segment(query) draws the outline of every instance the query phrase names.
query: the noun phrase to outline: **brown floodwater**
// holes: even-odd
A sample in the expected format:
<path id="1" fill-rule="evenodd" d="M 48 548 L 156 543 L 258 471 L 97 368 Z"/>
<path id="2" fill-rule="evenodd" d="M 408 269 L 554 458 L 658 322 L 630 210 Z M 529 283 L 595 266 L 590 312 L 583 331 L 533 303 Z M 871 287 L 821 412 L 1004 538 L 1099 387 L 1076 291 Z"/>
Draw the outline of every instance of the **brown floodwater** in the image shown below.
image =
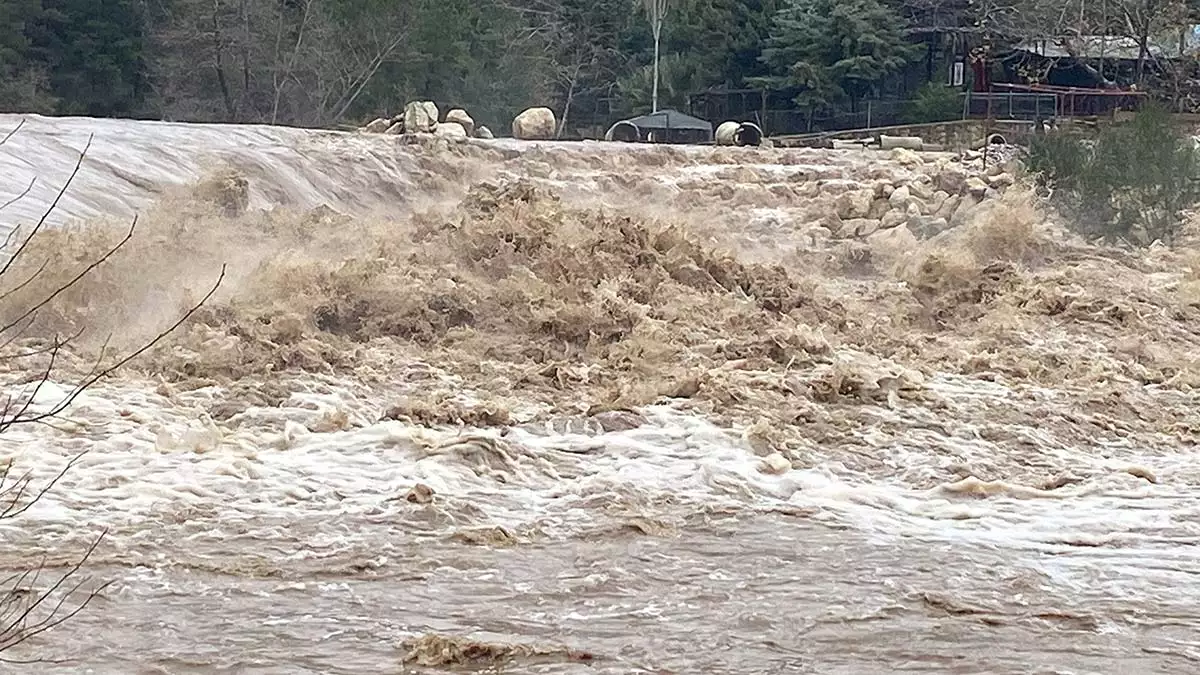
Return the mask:
<path id="1" fill-rule="evenodd" d="M 1160 561 L 1092 548 L 1037 552 L 911 536 L 864 535 L 851 528 L 797 513 L 704 517 L 669 537 L 629 533 L 497 548 L 410 542 L 403 531 L 380 529 L 389 559 L 368 574 L 334 570 L 307 563 L 276 570 L 276 577 L 255 579 L 169 565 L 159 569 L 100 569 L 98 574 L 122 580 L 67 627 L 38 642 L 38 650 L 66 661 L 22 671 L 52 673 L 289 673 L 446 672 L 437 668 L 402 667 L 402 640 L 431 632 L 501 643 L 563 644 L 595 655 L 594 662 L 513 662 L 505 669 L 466 667 L 467 672 L 590 673 L 1192 673 L 1200 656 L 1200 609 L 1193 589 L 1200 561 Z"/>

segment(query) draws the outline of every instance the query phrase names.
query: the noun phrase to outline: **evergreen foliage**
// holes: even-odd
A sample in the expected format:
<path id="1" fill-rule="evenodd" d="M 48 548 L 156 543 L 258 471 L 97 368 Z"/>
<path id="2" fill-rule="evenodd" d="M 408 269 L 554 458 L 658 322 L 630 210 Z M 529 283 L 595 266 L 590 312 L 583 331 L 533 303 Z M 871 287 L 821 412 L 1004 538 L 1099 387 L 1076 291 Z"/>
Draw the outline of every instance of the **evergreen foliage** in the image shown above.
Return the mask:
<path id="1" fill-rule="evenodd" d="M 799 106 L 810 110 L 845 101 L 856 104 L 869 94 L 882 81 L 923 56 L 924 48 L 908 41 L 904 33 L 905 21 L 897 12 L 877 0 L 788 0 L 788 4 L 776 14 L 761 60 L 771 68 L 771 74 L 758 80 L 766 85 L 799 89 L 795 100 Z"/>

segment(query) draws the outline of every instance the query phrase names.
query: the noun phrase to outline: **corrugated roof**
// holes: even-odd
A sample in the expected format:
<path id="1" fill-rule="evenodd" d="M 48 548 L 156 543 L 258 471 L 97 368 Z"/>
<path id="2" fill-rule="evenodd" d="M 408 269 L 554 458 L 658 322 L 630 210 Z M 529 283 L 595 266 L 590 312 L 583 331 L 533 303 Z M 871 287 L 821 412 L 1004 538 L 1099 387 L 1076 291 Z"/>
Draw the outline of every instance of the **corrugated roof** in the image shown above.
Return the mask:
<path id="1" fill-rule="evenodd" d="M 641 129 L 683 129 L 702 130 L 712 132 L 713 127 L 710 122 L 673 110 L 660 110 L 660 111 L 627 120 L 628 122 Z"/>

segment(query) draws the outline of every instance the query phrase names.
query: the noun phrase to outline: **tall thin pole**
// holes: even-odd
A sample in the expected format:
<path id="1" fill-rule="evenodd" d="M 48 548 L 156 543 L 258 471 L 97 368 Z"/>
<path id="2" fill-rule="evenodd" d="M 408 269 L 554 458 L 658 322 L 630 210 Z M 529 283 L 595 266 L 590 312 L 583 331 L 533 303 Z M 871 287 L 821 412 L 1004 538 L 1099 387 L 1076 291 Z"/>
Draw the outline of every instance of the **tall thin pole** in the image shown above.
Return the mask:
<path id="1" fill-rule="evenodd" d="M 659 69 L 660 54 L 661 16 L 655 16 L 653 20 L 654 46 L 653 78 L 652 95 L 652 113 L 658 112 Z"/>

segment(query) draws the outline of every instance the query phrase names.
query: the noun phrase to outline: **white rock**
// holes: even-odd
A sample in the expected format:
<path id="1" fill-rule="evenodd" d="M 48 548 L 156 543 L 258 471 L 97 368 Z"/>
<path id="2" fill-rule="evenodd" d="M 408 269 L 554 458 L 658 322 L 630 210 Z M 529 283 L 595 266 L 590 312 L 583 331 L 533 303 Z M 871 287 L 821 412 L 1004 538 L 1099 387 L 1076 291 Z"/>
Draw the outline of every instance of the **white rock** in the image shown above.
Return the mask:
<path id="1" fill-rule="evenodd" d="M 843 219 L 866 218 L 870 213 L 874 197 L 874 191 L 869 189 L 847 191 L 837 197 L 835 204 L 839 217 Z"/>
<path id="2" fill-rule="evenodd" d="M 989 187 L 985 181 L 978 177 L 973 176 L 966 181 L 966 189 L 971 196 L 977 199 L 981 199 L 987 194 Z"/>
<path id="3" fill-rule="evenodd" d="M 493 139 L 494 136 L 490 129 L 486 126 L 480 126 L 475 130 L 474 137 L 481 139 Z"/>
<path id="4" fill-rule="evenodd" d="M 907 206 L 911 198 L 911 190 L 906 186 L 902 186 L 895 189 L 889 198 L 890 204 L 895 208 L 903 208 Z"/>
<path id="5" fill-rule="evenodd" d="M 915 181 L 908 185 L 908 188 L 913 196 L 924 201 L 931 201 L 933 197 L 934 191 L 933 187 L 927 182 Z"/>
<path id="6" fill-rule="evenodd" d="M 937 235 L 949 228 L 949 225 L 946 219 L 926 216 L 919 216 L 909 220 L 906 227 L 916 236 L 927 239 Z"/>
<path id="7" fill-rule="evenodd" d="M 839 237 L 843 238 L 858 237 L 865 237 L 877 231 L 881 226 L 880 220 L 861 218 L 855 218 L 844 221 L 839 232 Z"/>
<path id="8" fill-rule="evenodd" d="M 473 119 L 465 110 L 459 109 L 452 109 L 446 114 L 445 121 L 449 123 L 456 123 L 460 125 L 465 132 L 467 136 L 473 136 L 475 129 L 475 123 Z"/>
<path id="9" fill-rule="evenodd" d="M 1003 172 L 1014 175 L 1020 175 L 1024 173 L 1026 168 L 1024 164 L 1020 159 L 1013 158 L 1002 164 Z"/>
<path id="10" fill-rule="evenodd" d="M 950 219 L 950 224 L 956 227 L 965 224 L 970 221 L 975 209 L 982 199 L 971 195 L 962 198 Z"/>
<path id="11" fill-rule="evenodd" d="M 938 190 L 931 195 L 928 200 L 928 213 L 933 214 L 939 212 L 950 197 L 948 193 L 942 190 Z"/>
<path id="12" fill-rule="evenodd" d="M 436 129 L 438 122 L 438 112 L 435 104 L 430 101 L 413 101 L 406 105 L 404 113 L 404 128 L 407 133 L 431 133 Z"/>
<path id="13" fill-rule="evenodd" d="M 890 203 L 887 198 L 878 198 L 873 201 L 867 217 L 877 219 L 881 218 L 892 208 Z"/>
<path id="14" fill-rule="evenodd" d="M 438 125 L 434 131 L 435 135 L 452 138 L 459 138 L 463 139 L 468 138 L 468 134 L 462 125 L 457 122 L 445 122 Z"/>
<path id="15" fill-rule="evenodd" d="M 886 212 L 880 222 L 880 229 L 888 229 L 896 227 L 907 222 L 909 217 L 905 211 L 897 209 Z"/>
<path id="16" fill-rule="evenodd" d="M 937 175 L 937 186 L 941 189 L 952 195 L 961 195 L 966 189 L 966 185 L 969 175 L 967 171 L 962 167 L 957 165 L 948 165 Z"/>
<path id="17" fill-rule="evenodd" d="M 536 107 L 525 110 L 514 118 L 512 125 L 512 133 L 515 138 L 523 140 L 549 140 L 554 138 L 557 125 L 555 115 L 551 109 L 544 107 Z"/>
<path id="18" fill-rule="evenodd" d="M 824 244 L 833 238 L 833 234 L 827 227 L 817 225 L 810 228 L 807 231 L 808 242 L 810 246 L 819 246 Z"/>
<path id="19" fill-rule="evenodd" d="M 1001 188 L 1010 186 L 1014 184 L 1015 180 L 1011 174 L 1005 173 L 1001 173 L 987 178 L 987 183 L 994 188 Z"/>
<path id="20" fill-rule="evenodd" d="M 948 220 L 952 218 L 962 199 L 958 194 L 948 196 L 938 209 L 931 215 Z"/>
<path id="21" fill-rule="evenodd" d="M 773 453 L 761 460 L 759 467 L 759 471 L 763 473 L 779 475 L 787 472 L 792 468 L 790 461 L 778 453 Z"/>
<path id="22" fill-rule="evenodd" d="M 404 132 L 404 126 L 403 122 L 393 123 L 390 127 L 388 127 L 384 133 L 390 135 L 402 135 Z"/>
<path id="23" fill-rule="evenodd" d="M 918 240 L 906 226 L 902 225 L 894 228 L 880 230 L 866 238 L 867 243 L 881 254 L 894 255 L 899 252 L 910 251 L 918 245 Z"/>
<path id="24" fill-rule="evenodd" d="M 924 160 L 918 153 L 911 149 L 902 147 L 898 147 L 891 150 L 891 159 L 904 166 L 918 166 L 924 164 Z"/>

